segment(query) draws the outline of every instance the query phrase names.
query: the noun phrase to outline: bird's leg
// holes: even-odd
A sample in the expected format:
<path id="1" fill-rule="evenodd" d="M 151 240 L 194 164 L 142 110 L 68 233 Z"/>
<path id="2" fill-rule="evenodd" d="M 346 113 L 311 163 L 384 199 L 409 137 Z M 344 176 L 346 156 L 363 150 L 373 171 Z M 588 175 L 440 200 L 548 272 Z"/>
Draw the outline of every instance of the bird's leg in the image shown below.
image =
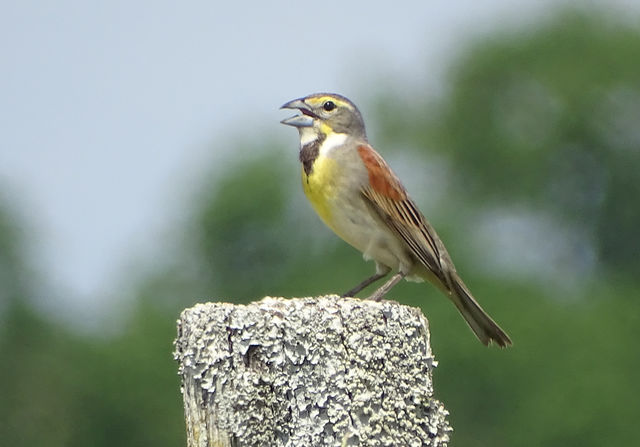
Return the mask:
<path id="1" fill-rule="evenodd" d="M 401 271 L 392 276 L 389 280 L 374 292 L 371 296 L 367 298 L 368 300 L 379 301 L 401 280 L 406 276 L 406 273 Z"/>
<path id="2" fill-rule="evenodd" d="M 366 287 L 376 281 L 382 278 L 388 274 L 389 270 L 384 271 L 378 271 L 370 277 L 366 279 L 356 286 L 347 292 L 340 296 L 343 298 L 348 297 L 352 297 Z"/>

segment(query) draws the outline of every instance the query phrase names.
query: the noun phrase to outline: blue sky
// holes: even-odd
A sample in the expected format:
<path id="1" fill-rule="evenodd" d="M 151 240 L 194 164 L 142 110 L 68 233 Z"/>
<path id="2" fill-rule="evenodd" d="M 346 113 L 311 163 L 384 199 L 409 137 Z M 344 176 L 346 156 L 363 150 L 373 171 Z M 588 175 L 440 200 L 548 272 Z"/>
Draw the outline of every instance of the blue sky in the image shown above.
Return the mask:
<path id="1" fill-rule="evenodd" d="M 56 2 L 5 2 L 0 8 L 0 62 L 2 66 L 0 121 L 0 187 L 32 227 L 36 237 L 31 243 L 40 267 L 63 292 L 67 304 L 91 309 L 109 298 L 101 291 L 123 272 L 124 267 L 147 252 L 171 222 L 181 200 L 188 195 L 190 179 L 202 163 L 224 158 L 224 150 L 212 155 L 212 141 L 227 141 L 240 133 L 249 137 L 266 133 L 291 141 L 290 131 L 277 124 L 284 116 L 277 108 L 285 101 L 316 91 L 335 91 L 353 98 L 366 113 L 365 98 L 372 97 L 369 89 L 381 79 L 398 91 L 410 91 L 412 86 L 430 81 L 435 93 L 458 47 L 474 37 L 497 28 L 526 26 L 550 12 L 552 5 L 572 3 L 547 0 L 423 1 L 395 2 L 392 9 L 365 1 L 283 2 L 213 2 L 121 1 L 95 2 L 61 0 Z M 638 10 L 638 1 L 615 1 L 616 8 Z M 612 2 L 591 1 L 602 6 Z"/>

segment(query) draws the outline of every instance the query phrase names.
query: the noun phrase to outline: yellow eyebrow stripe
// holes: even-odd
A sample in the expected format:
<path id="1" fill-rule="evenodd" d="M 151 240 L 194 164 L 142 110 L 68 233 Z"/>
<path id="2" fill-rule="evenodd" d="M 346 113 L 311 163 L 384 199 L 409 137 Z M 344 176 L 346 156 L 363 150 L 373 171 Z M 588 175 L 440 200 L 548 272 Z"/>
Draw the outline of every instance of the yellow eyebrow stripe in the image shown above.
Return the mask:
<path id="1" fill-rule="evenodd" d="M 307 103 L 314 107 L 320 106 L 322 104 L 326 101 L 333 101 L 336 105 L 341 106 L 346 106 L 347 104 L 346 102 L 338 98 L 331 96 L 323 95 L 321 96 L 311 97 L 307 99 Z"/>

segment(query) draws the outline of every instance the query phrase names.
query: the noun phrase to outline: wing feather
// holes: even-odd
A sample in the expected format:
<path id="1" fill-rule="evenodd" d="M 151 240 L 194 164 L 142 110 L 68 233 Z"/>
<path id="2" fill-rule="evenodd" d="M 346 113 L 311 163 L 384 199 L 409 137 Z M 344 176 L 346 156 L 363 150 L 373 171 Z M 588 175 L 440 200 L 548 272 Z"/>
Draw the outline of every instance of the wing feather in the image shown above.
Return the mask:
<path id="1" fill-rule="evenodd" d="M 443 266 L 450 265 L 448 254 L 433 228 L 411 200 L 402 184 L 379 154 L 374 149 L 367 145 L 362 145 L 357 149 L 369 173 L 369 186 L 362 189 L 362 195 L 370 207 L 387 225 L 390 229 L 404 240 L 412 254 L 437 277 L 441 280 L 444 285 L 450 286 L 448 276 L 443 270 Z"/>

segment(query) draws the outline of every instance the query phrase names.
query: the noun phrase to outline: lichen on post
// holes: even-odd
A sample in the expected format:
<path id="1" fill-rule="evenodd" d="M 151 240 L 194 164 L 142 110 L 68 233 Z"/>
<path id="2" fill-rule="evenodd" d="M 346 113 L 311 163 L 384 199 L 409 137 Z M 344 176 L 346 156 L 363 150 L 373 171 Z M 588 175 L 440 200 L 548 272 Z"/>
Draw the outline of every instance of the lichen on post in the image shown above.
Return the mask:
<path id="1" fill-rule="evenodd" d="M 447 446 L 451 429 L 446 419 L 447 413 L 442 404 L 433 398 L 432 371 L 435 364 L 429 342 L 428 324 L 420 310 L 389 301 L 377 302 L 332 296 L 314 298 L 286 299 L 269 297 L 248 305 L 221 303 L 199 304 L 182 312 L 178 324 L 175 357 L 179 364 L 189 447 L 258 446 Z"/>

